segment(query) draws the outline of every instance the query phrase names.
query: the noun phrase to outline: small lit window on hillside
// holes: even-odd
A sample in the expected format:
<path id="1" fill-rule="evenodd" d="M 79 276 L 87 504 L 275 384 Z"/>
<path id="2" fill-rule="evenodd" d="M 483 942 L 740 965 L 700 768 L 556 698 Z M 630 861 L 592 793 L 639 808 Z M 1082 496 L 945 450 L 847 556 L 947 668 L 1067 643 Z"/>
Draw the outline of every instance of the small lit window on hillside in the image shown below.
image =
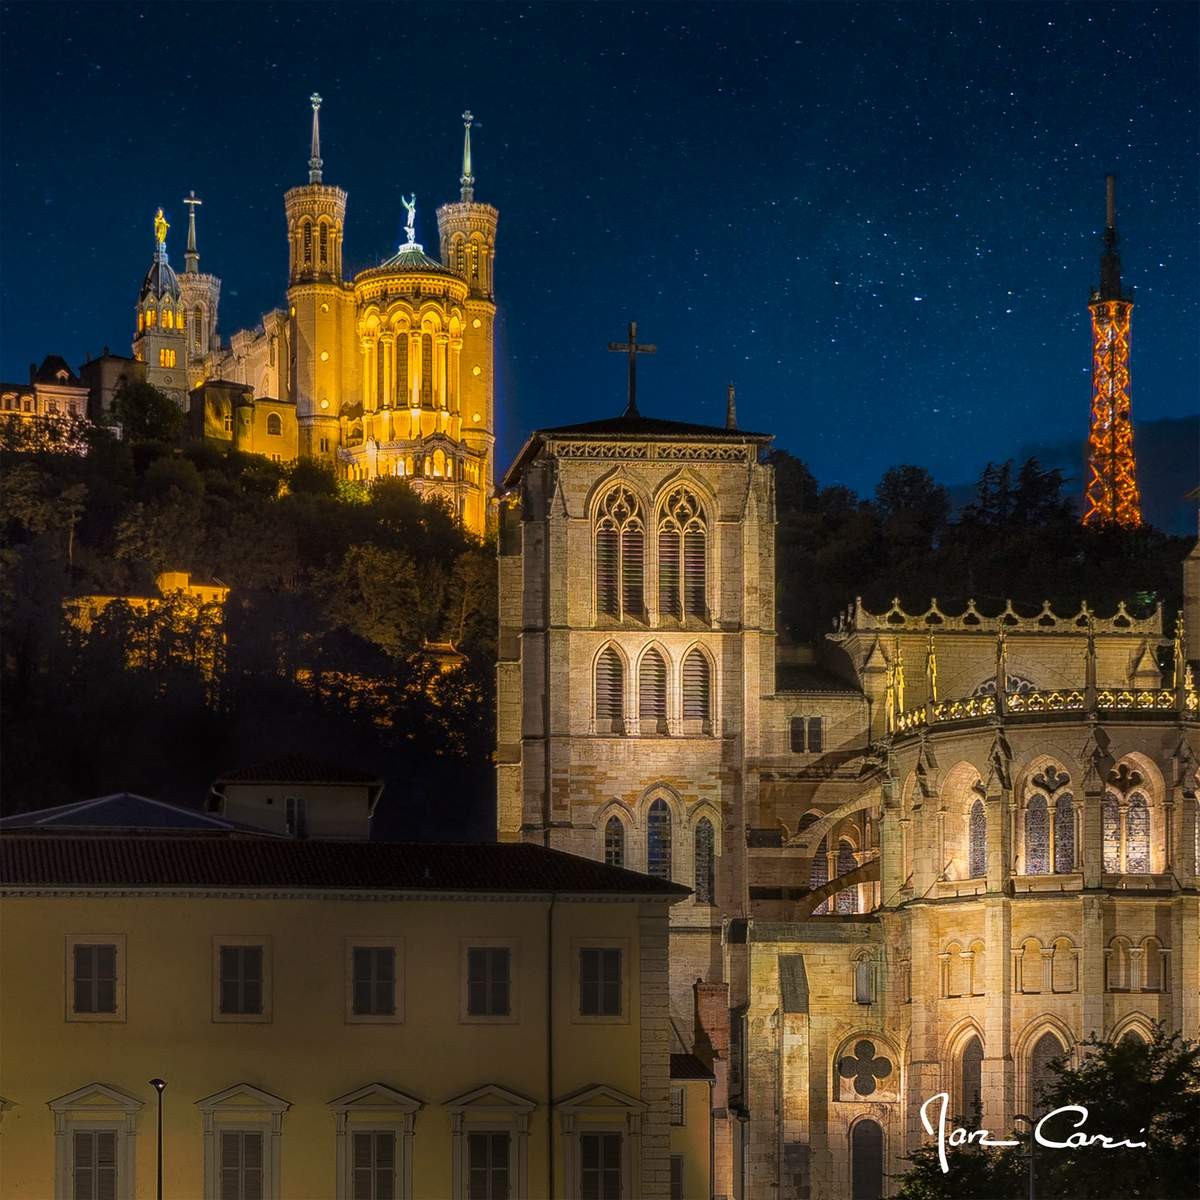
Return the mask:
<path id="1" fill-rule="evenodd" d="M 266 426 L 266 432 L 268 436 L 282 436 L 283 431 L 281 416 L 277 413 L 271 413 L 267 415 Z"/>
<path id="2" fill-rule="evenodd" d="M 159 367 L 174 368 L 176 365 L 176 350 L 172 348 L 160 348 L 159 355 Z"/>

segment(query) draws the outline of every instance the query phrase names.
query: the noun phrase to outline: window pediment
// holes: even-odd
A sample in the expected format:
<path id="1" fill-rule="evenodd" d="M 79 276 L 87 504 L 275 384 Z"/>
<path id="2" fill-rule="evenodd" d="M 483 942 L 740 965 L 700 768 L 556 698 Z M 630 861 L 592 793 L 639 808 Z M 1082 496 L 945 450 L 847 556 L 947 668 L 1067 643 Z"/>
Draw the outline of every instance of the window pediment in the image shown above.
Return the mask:
<path id="1" fill-rule="evenodd" d="M 256 1113 L 281 1115 L 291 1108 L 291 1103 L 250 1083 L 239 1083 L 197 1101 L 196 1106 L 203 1114 L 210 1114 L 216 1111 L 225 1112 L 236 1112 L 243 1115 L 250 1115 Z"/>
<path id="2" fill-rule="evenodd" d="M 48 1102 L 50 1108 L 56 1115 L 68 1112 L 93 1111 L 103 1114 L 107 1110 L 111 1113 L 135 1114 L 143 1107 L 144 1102 L 112 1086 L 99 1082 L 93 1082 Z"/>
<path id="3" fill-rule="evenodd" d="M 559 1113 L 588 1113 L 593 1115 L 607 1111 L 644 1112 L 648 1106 L 642 1101 L 607 1085 L 598 1084 L 587 1086 L 556 1101 L 555 1108 Z"/>
<path id="4" fill-rule="evenodd" d="M 398 1115 L 417 1112 L 424 1106 L 424 1102 L 403 1092 L 382 1083 L 371 1083 L 328 1102 L 329 1107 L 339 1114 L 346 1114 L 358 1112 L 369 1112 L 378 1117 L 392 1112 Z"/>
<path id="5" fill-rule="evenodd" d="M 532 1112 L 536 1107 L 536 1102 L 497 1084 L 487 1084 L 471 1091 L 445 1101 L 443 1107 L 453 1114 L 501 1116 L 508 1114 Z"/>

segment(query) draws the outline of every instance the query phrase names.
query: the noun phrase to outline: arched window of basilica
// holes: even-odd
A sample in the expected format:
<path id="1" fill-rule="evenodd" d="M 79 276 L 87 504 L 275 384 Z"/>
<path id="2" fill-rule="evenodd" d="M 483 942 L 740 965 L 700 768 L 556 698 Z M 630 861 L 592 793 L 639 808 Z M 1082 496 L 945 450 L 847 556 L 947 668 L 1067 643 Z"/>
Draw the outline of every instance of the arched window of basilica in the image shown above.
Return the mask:
<path id="1" fill-rule="evenodd" d="M 1127 815 L 1126 832 L 1126 873 L 1145 874 L 1150 872 L 1150 820 L 1146 797 L 1139 792 L 1135 792 L 1130 796 Z"/>
<path id="2" fill-rule="evenodd" d="M 1054 833 L 1054 873 L 1069 873 L 1075 871 L 1075 812 L 1071 792 L 1063 792 L 1056 797 L 1053 825 Z"/>
<path id="3" fill-rule="evenodd" d="M 965 1118 L 964 1125 L 969 1128 L 977 1128 L 980 1124 L 979 1117 L 982 1111 L 982 1068 L 984 1053 L 982 1042 L 978 1035 L 973 1035 L 962 1049 L 960 1058 L 959 1093 L 959 1108 L 957 1114 Z"/>
<path id="4" fill-rule="evenodd" d="M 196 306 L 193 313 L 192 337 L 197 349 L 201 349 L 203 345 L 203 336 L 204 314 L 202 307 Z"/>
<path id="5" fill-rule="evenodd" d="M 1046 1031 L 1034 1044 L 1030 1053 L 1028 1073 L 1028 1095 L 1030 1106 L 1029 1111 L 1037 1115 L 1044 1113 L 1048 1107 L 1041 1099 L 1044 1089 L 1053 1082 L 1054 1076 L 1050 1069 L 1051 1062 L 1065 1054 L 1065 1048 L 1054 1033 Z"/>
<path id="6" fill-rule="evenodd" d="M 982 941 L 976 940 L 969 946 L 969 977 L 968 981 L 971 996 L 979 996 L 986 994 L 986 966 L 985 947 Z"/>
<path id="7" fill-rule="evenodd" d="M 283 431 L 281 416 L 277 413 L 268 413 L 266 421 L 266 433 L 270 436 L 282 436 Z"/>
<path id="8" fill-rule="evenodd" d="M 639 501 L 632 491 L 619 485 L 605 496 L 598 508 L 595 527 L 595 570 L 597 615 L 619 620 L 644 618 L 644 525 Z"/>
<path id="9" fill-rule="evenodd" d="M 1078 986 L 1078 957 L 1073 943 L 1066 936 L 1054 940 L 1051 965 L 1052 991 L 1056 993 L 1071 993 L 1076 991 Z"/>
<path id="10" fill-rule="evenodd" d="M 857 864 L 852 844 L 846 838 L 839 841 L 837 863 L 837 875 L 841 876 L 853 870 Z M 854 886 L 838 892 L 836 898 L 836 911 L 841 914 L 852 914 L 858 912 L 858 887 Z"/>
<path id="11" fill-rule="evenodd" d="M 685 658 L 682 670 L 682 714 L 685 721 L 699 721 L 708 722 L 711 718 L 711 679 L 708 658 L 698 649 L 692 649 Z"/>
<path id="12" fill-rule="evenodd" d="M 971 805 L 968 824 L 968 874 L 970 878 L 980 878 L 987 874 L 987 830 L 986 811 L 983 799 L 977 797 Z"/>
<path id="13" fill-rule="evenodd" d="M 303 225 L 303 258 L 306 263 L 311 263 L 313 252 L 312 223 L 306 220 Z"/>
<path id="14" fill-rule="evenodd" d="M 1119 803 L 1115 795 L 1110 792 L 1105 795 L 1102 805 L 1103 869 L 1107 872 L 1116 873 L 1121 871 L 1121 817 Z"/>
<path id="15" fill-rule="evenodd" d="M 614 815 L 606 822 L 604 843 L 605 861 L 607 865 L 621 867 L 625 866 L 625 827 L 620 818 Z"/>
<path id="16" fill-rule="evenodd" d="M 660 511 L 658 531 L 659 609 L 661 615 L 679 620 L 690 618 L 707 621 L 707 539 L 704 512 L 697 497 L 687 488 L 677 487 L 670 492 Z"/>
<path id="17" fill-rule="evenodd" d="M 429 333 L 422 333 L 421 338 L 421 361 L 420 392 L 421 408 L 433 408 L 434 361 L 433 348 L 433 336 Z"/>
<path id="18" fill-rule="evenodd" d="M 1140 966 L 1141 972 L 1140 987 L 1142 991 L 1155 992 L 1167 991 L 1166 965 L 1167 959 L 1161 941 L 1153 936 L 1148 936 L 1141 944 L 1141 959 Z"/>
<path id="19" fill-rule="evenodd" d="M 714 896 L 715 841 L 712 823 L 706 818 L 701 818 L 695 829 L 695 872 L 694 889 L 696 903 L 713 904 Z"/>
<path id="20" fill-rule="evenodd" d="M 883 1195 L 884 1140 L 882 1127 L 874 1119 L 864 1118 L 853 1124 L 850 1137 L 851 1165 L 851 1200 L 879 1200 Z"/>
<path id="21" fill-rule="evenodd" d="M 620 733 L 624 731 L 624 673 L 622 660 L 614 647 L 608 646 L 597 658 L 595 670 L 595 727 L 597 732 L 607 732 Z"/>
<path id="22" fill-rule="evenodd" d="M 667 880 L 671 879 L 672 855 L 672 836 L 670 808 L 666 802 L 660 797 L 651 804 L 647 819 L 647 873 L 652 876 Z"/>
<path id="23" fill-rule="evenodd" d="M 651 648 L 643 656 L 639 666 L 638 681 L 639 703 L 639 729 L 641 733 L 667 733 L 667 669 L 665 661 L 657 649 Z"/>
<path id="24" fill-rule="evenodd" d="M 1106 989 L 1111 992 L 1125 992 L 1131 989 L 1132 966 L 1131 947 L 1128 939 L 1118 936 L 1112 939 L 1105 952 L 1106 982 Z"/>
<path id="25" fill-rule="evenodd" d="M 1024 826 L 1025 844 L 1024 873 L 1030 875 L 1049 874 L 1049 818 L 1046 798 L 1041 793 L 1032 795 L 1027 801 Z"/>
<path id="26" fill-rule="evenodd" d="M 810 869 L 809 884 L 810 889 L 814 889 L 824 886 L 828 881 L 828 852 L 827 837 L 823 837 L 815 850 Z M 827 898 L 818 907 L 813 910 L 813 915 L 825 914 L 830 910 Z"/>
<path id="27" fill-rule="evenodd" d="M 322 222 L 320 226 L 319 235 L 319 256 L 321 265 L 327 265 L 328 261 L 328 240 L 329 228 L 327 223 Z"/>

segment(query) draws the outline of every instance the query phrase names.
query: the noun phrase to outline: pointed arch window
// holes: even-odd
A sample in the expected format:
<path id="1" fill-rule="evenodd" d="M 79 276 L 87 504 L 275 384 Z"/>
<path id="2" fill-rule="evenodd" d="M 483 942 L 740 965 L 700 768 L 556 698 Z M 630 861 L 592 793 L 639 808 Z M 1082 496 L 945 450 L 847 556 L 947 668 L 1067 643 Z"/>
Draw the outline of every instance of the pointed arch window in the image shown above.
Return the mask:
<path id="1" fill-rule="evenodd" d="M 836 899 L 836 912 L 843 914 L 852 914 L 858 912 L 858 888 L 855 886 L 838 891 Z M 857 864 L 852 846 L 849 841 L 844 839 L 839 842 L 837 861 L 837 875 L 841 876 L 853 870 Z"/>
<path id="2" fill-rule="evenodd" d="M 604 842 L 605 861 L 608 866 L 625 867 L 625 827 L 620 818 L 614 815 L 606 822 Z"/>
<path id="3" fill-rule="evenodd" d="M 1030 875 L 1049 874 L 1049 822 L 1047 802 L 1045 796 L 1039 793 L 1032 796 L 1027 800 L 1025 818 L 1025 874 Z"/>
<path id="4" fill-rule="evenodd" d="M 1044 1113 L 1049 1107 L 1039 1099 L 1044 1089 L 1053 1083 L 1054 1077 L 1049 1065 L 1064 1054 L 1063 1046 L 1054 1034 L 1047 1032 L 1040 1037 L 1034 1045 L 1030 1054 L 1029 1067 L 1029 1098 L 1031 1105 L 1030 1111 L 1037 1115 Z"/>
<path id="5" fill-rule="evenodd" d="M 421 337 L 421 363 L 420 392 L 421 406 L 425 408 L 433 408 L 433 375 L 434 371 L 433 338 L 431 334 L 425 332 Z"/>
<path id="6" fill-rule="evenodd" d="M 828 881 L 828 852 L 827 837 L 823 837 L 815 851 L 810 868 L 809 887 L 814 890 L 825 885 Z M 829 910 L 827 898 L 817 907 L 813 911 L 813 915 L 826 914 Z"/>
<path id="7" fill-rule="evenodd" d="M 857 1121 L 851 1130 L 851 1200 L 876 1200 L 883 1195 L 884 1176 L 883 1172 L 884 1146 L 882 1127 L 874 1120 L 867 1118 Z"/>
<path id="8" fill-rule="evenodd" d="M 1128 873 L 1145 874 L 1150 872 L 1150 851 L 1149 842 L 1150 824 L 1148 806 L 1145 796 L 1135 791 L 1129 799 L 1126 834 L 1126 865 L 1125 869 Z"/>
<path id="9" fill-rule="evenodd" d="M 624 676 L 622 660 L 616 650 L 610 646 L 603 651 L 597 659 L 595 671 L 595 720 L 597 732 L 624 732 Z"/>
<path id="10" fill-rule="evenodd" d="M 327 224 L 322 222 L 320 226 L 319 235 L 319 249 L 320 261 L 322 265 L 326 265 L 328 261 L 328 238 L 329 228 Z"/>
<path id="11" fill-rule="evenodd" d="M 1059 873 L 1069 873 L 1075 871 L 1075 815 L 1072 795 L 1067 791 L 1057 797 L 1054 816 L 1054 872 Z"/>
<path id="12" fill-rule="evenodd" d="M 1103 860 L 1103 869 L 1107 872 L 1117 873 L 1121 871 L 1121 835 L 1120 830 L 1121 818 L 1118 800 L 1112 793 L 1106 793 L 1102 806 Z"/>
<path id="13" fill-rule="evenodd" d="M 697 720 L 706 722 L 711 719 L 711 682 L 709 661 L 699 649 L 693 649 L 685 658 L 682 671 L 683 715 L 684 720 Z"/>
<path id="14" fill-rule="evenodd" d="M 707 622 L 707 529 L 703 510 L 697 497 L 687 488 L 679 487 L 670 492 L 660 514 L 658 529 L 659 575 L 659 613 L 680 620 L 692 618 Z"/>
<path id="15" fill-rule="evenodd" d="M 266 426 L 266 433 L 270 436 L 282 436 L 283 431 L 281 416 L 277 413 L 271 413 L 267 415 Z"/>
<path id="16" fill-rule="evenodd" d="M 665 800 L 658 798 L 650 806 L 647 821 L 647 873 L 655 877 L 668 880 L 671 878 L 672 855 L 672 834 L 670 809 Z"/>
<path id="17" fill-rule="evenodd" d="M 696 827 L 695 834 L 695 879 L 694 884 L 695 898 L 698 903 L 711 904 L 714 899 L 714 884 L 715 848 L 714 830 L 711 822 L 706 818 L 701 818 Z"/>
<path id="18" fill-rule="evenodd" d="M 639 728 L 642 733 L 663 733 L 667 731 L 667 670 L 665 661 L 657 649 L 651 648 L 642 658 L 639 670 Z"/>
<path id="19" fill-rule="evenodd" d="M 311 263 L 313 251 L 312 224 L 306 221 L 303 226 L 303 254 L 305 262 Z"/>
<path id="20" fill-rule="evenodd" d="M 970 878 L 980 878 L 987 874 L 987 829 L 986 810 L 982 798 L 976 798 L 971 807 L 969 817 L 969 829 L 968 874 Z"/>
<path id="21" fill-rule="evenodd" d="M 982 1110 L 982 1066 L 984 1055 L 983 1046 L 979 1036 L 975 1035 L 968 1041 L 961 1054 L 960 1091 L 959 1101 L 961 1106 L 958 1115 L 969 1118 L 977 1118 Z M 976 1119 L 969 1127 L 974 1127 L 979 1124 Z"/>
<path id="22" fill-rule="evenodd" d="M 617 487 L 608 493 L 600 504 L 595 525 L 595 566 L 597 615 L 618 620 L 644 619 L 644 527 L 639 501 L 627 487 Z"/>

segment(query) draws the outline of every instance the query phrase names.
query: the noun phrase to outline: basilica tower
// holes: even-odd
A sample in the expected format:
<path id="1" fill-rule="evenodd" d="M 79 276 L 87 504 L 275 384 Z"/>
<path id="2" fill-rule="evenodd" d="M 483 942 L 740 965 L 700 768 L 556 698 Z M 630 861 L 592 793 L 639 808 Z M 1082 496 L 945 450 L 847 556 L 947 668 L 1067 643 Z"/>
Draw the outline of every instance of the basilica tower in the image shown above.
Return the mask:
<path id="1" fill-rule="evenodd" d="M 315 93 L 310 97 L 313 117 L 308 185 L 291 188 L 285 195 L 289 245 L 288 307 L 292 361 L 290 398 L 296 403 L 300 455 L 333 461 L 338 442 L 338 412 L 345 395 L 354 390 L 355 379 L 347 378 L 356 362 L 354 297 L 342 278 L 342 250 L 347 192 L 322 183 L 319 119 L 321 97 Z"/>
<path id="2" fill-rule="evenodd" d="M 219 340 L 216 333 L 221 282 L 217 276 L 200 272 L 196 233 L 196 208 L 203 203 L 193 191 L 182 201 L 189 210 L 187 248 L 185 254 L 185 272 L 178 280 L 185 316 L 187 351 L 187 380 L 189 388 L 198 386 L 204 379 L 204 361 L 209 352 L 219 348 Z"/>
<path id="3" fill-rule="evenodd" d="M 142 283 L 136 308 L 136 331 L 132 345 L 133 357 L 146 364 L 146 380 L 184 408 L 186 393 L 186 360 L 185 313 L 178 279 L 168 260 L 166 241 L 169 225 L 159 207 L 154 220 L 155 249 L 152 263 Z"/>
<path id="4" fill-rule="evenodd" d="M 463 159 L 459 201 L 446 204 L 437 209 L 441 262 L 467 281 L 466 320 L 462 340 L 462 380 L 461 384 L 462 438 L 465 445 L 484 460 L 483 491 L 489 502 L 494 490 L 494 325 L 496 311 L 493 274 L 498 214 L 496 207 L 475 201 L 471 149 L 472 114 L 469 110 L 463 114 L 464 128 Z"/>

